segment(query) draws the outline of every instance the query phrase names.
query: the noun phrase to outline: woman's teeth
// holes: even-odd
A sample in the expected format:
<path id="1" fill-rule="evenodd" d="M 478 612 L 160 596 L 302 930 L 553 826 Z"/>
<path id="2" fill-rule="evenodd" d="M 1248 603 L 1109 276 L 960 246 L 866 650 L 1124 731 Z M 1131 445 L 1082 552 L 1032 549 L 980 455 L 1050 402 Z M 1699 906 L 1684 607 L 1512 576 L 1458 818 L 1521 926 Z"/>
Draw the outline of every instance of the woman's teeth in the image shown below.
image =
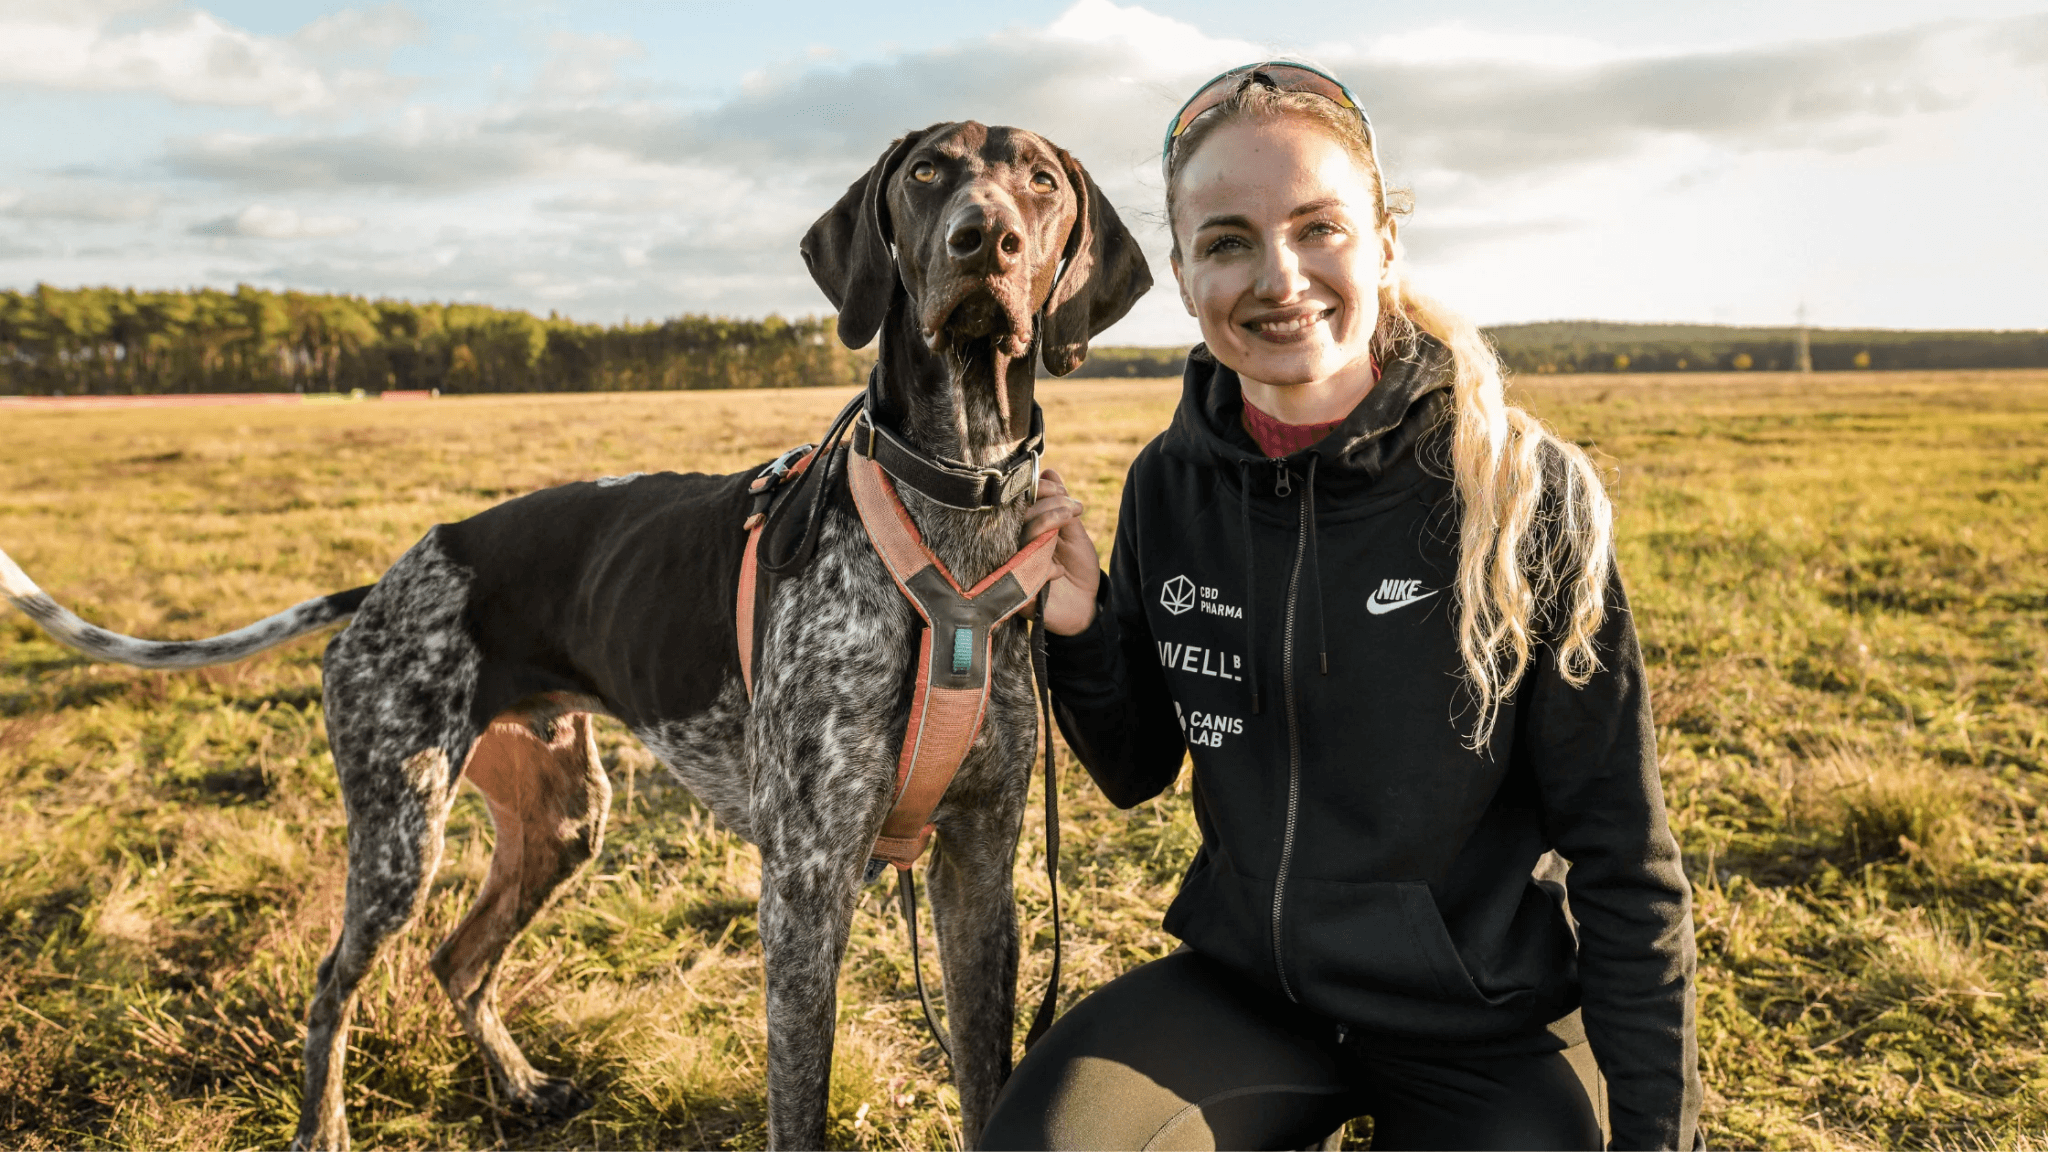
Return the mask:
<path id="1" fill-rule="evenodd" d="M 1324 318 L 1322 313 L 1301 315 L 1291 320 L 1259 322 L 1252 326 L 1259 332 L 1265 334 L 1286 334 L 1302 331 Z"/>

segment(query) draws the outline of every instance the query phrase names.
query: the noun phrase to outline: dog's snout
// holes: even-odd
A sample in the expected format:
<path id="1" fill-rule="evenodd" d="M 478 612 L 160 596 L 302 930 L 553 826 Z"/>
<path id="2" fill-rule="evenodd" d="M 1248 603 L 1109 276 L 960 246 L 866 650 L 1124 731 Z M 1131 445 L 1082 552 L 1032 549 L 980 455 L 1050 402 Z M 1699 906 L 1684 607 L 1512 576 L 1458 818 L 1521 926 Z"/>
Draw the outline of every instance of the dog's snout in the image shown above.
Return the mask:
<path id="1" fill-rule="evenodd" d="M 947 252 L 956 269 L 963 272 L 1007 272 L 1014 266 L 1024 247 L 1021 231 L 1016 222 L 1000 211 L 984 205 L 972 205 L 954 214 L 947 232 Z"/>

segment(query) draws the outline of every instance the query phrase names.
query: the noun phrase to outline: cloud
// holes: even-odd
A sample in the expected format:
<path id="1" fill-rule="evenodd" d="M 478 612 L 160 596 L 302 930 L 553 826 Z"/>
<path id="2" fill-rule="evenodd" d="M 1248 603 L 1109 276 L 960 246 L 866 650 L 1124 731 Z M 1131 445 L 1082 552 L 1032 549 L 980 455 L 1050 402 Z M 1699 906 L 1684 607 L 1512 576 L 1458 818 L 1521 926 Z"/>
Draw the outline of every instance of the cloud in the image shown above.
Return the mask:
<path id="1" fill-rule="evenodd" d="M 399 3 L 389 3 L 368 8 L 349 8 L 322 16 L 292 35 L 290 43 L 311 55 L 347 57 L 367 56 L 381 60 L 395 49 L 425 40 L 427 29 L 426 23 Z"/>
<path id="2" fill-rule="evenodd" d="M 757 72 L 724 102 L 704 108 L 617 94 L 616 64 L 641 52 L 631 40 L 558 34 L 533 89 L 521 97 L 473 112 L 414 110 L 388 124 L 338 133 L 213 136 L 174 143 L 167 161 L 175 173 L 258 190 L 382 187 L 429 190 L 479 187 L 565 173 L 593 157 L 654 170 L 716 166 L 826 184 L 851 178 L 901 132 L 940 120 L 973 118 L 1039 128 L 1084 159 L 1116 197 L 1155 199 L 1158 128 L 1189 89 L 1223 62 L 1260 54 L 1250 43 L 1207 36 L 1189 24 L 1106 0 L 1081 0 L 1043 31 L 1019 30 L 848 66 L 812 61 Z M 1555 175 L 1634 156 L 1659 139 L 1684 138 L 1732 152 L 1774 148 L 1854 150 L 1883 141 L 1892 125 L 1965 99 L 1936 65 L 1943 26 L 1765 49 L 1623 57 L 1594 45 L 1567 50 L 1549 38 L 1488 37 L 1450 29 L 1328 49 L 1321 57 L 1341 74 L 1355 77 L 1400 179 L 1429 178 L 1441 183 Z"/>
<path id="3" fill-rule="evenodd" d="M 150 91 L 184 103 L 267 107 L 279 113 L 297 113 L 396 95 L 406 83 L 378 72 L 359 69 L 324 70 L 313 65 L 291 41 L 239 29 L 202 10 L 171 11 L 138 28 L 115 22 L 124 6 L 87 4 L 70 11 L 63 5 L 41 4 L 8 8 L 0 17 L 0 83 L 66 91 Z M 334 23 L 314 39 L 345 39 L 346 12 L 314 24 Z M 362 18 L 362 25 L 393 22 L 388 15 Z"/>
<path id="4" fill-rule="evenodd" d="M 357 218 L 339 215 L 302 215 L 291 208 L 278 208 L 259 204 L 250 206 L 237 213 L 195 225 L 188 230 L 197 235 L 270 239 L 290 239 L 330 237 L 350 234 L 360 229 L 362 222 Z"/>
<path id="5" fill-rule="evenodd" d="M 229 132 L 172 142 L 165 160 L 173 174 L 252 189 L 289 190 L 378 187 L 447 191 L 505 182 L 560 166 L 550 142 L 529 136 L 494 131 L 489 124 L 430 125 L 417 118 L 399 127 L 340 134 L 317 133 L 271 137 Z"/>
<path id="6" fill-rule="evenodd" d="M 549 36 L 549 55 L 541 70 L 535 89 L 546 96 L 575 98 L 593 96 L 610 91 L 618 85 L 617 65 L 623 61 L 645 56 L 645 49 L 635 41 L 621 37 L 555 32 Z"/>
<path id="7" fill-rule="evenodd" d="M 129 188 L 64 183 L 27 193 L 0 191 L 0 214 L 18 219 L 92 224 L 125 223 L 145 220 L 155 215 L 161 198 L 155 193 Z"/>

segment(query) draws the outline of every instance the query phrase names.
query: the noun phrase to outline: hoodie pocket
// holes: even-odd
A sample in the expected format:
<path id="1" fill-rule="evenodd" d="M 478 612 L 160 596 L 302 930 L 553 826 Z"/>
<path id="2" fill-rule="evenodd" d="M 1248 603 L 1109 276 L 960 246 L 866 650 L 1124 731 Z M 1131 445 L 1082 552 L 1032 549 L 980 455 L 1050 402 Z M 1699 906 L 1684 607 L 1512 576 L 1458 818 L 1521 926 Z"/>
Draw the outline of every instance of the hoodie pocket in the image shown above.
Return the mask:
<path id="1" fill-rule="evenodd" d="M 1426 883 L 1419 881 L 1380 883 L 1353 883 L 1297 878 L 1286 909 L 1290 974 L 1306 990 L 1325 990 L 1476 1006 L 1491 1006 L 1504 1001 L 1484 995 L 1474 984 L 1456 950 Z"/>

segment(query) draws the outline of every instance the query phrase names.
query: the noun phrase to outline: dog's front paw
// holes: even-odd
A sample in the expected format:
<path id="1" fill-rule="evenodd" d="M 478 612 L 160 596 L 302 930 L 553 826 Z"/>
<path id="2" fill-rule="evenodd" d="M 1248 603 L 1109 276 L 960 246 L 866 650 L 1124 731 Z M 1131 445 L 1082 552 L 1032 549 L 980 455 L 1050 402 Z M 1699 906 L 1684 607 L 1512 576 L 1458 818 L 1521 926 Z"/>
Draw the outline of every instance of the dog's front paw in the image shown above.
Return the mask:
<path id="1" fill-rule="evenodd" d="M 588 1109 L 594 1102 L 592 1097 L 582 1091 L 570 1079 L 559 1077 L 539 1077 L 523 1091 L 515 1102 L 517 1107 L 526 1112 L 555 1119 L 567 1118 Z"/>

